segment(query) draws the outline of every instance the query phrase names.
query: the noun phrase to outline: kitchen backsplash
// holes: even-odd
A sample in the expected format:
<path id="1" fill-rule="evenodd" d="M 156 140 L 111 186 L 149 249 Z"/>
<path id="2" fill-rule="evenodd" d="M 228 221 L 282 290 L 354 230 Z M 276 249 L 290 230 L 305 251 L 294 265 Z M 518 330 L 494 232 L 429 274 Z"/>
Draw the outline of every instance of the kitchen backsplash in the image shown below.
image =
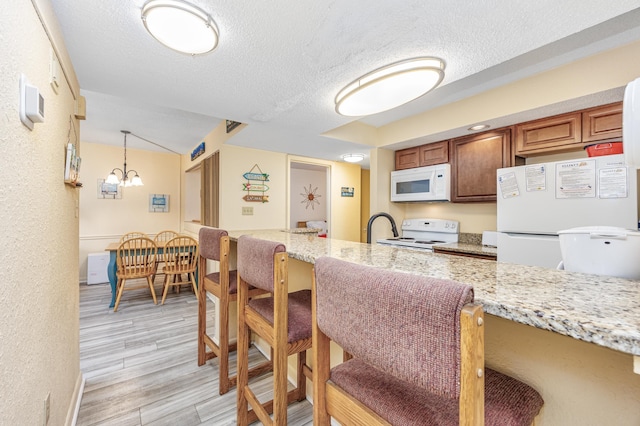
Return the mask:
<path id="1" fill-rule="evenodd" d="M 459 243 L 469 244 L 480 245 L 482 244 L 482 234 L 470 233 L 460 233 L 459 236 Z"/>

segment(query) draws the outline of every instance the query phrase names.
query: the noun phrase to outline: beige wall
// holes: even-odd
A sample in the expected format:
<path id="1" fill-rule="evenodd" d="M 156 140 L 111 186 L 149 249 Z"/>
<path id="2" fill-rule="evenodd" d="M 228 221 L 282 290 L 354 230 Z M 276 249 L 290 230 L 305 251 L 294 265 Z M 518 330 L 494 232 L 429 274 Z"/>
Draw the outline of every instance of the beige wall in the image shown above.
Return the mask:
<path id="1" fill-rule="evenodd" d="M 516 82 L 380 127 L 375 133 L 363 130 L 362 125 L 347 125 L 330 132 L 332 136 L 351 141 L 371 144 L 375 142 L 379 147 L 419 137 L 430 137 L 452 129 L 465 128 L 471 124 L 530 110 L 552 104 L 598 93 L 611 89 L 622 87 L 640 75 L 640 41 L 592 56 Z M 371 213 L 378 211 L 389 211 L 397 221 L 404 218 L 423 217 L 449 218 L 461 221 L 461 231 L 474 233 L 496 229 L 495 203 L 477 204 L 404 204 L 390 205 L 388 185 L 389 173 L 394 168 L 387 155 L 380 155 L 384 150 L 372 148 L 371 162 L 372 190 Z M 387 235 L 389 231 L 380 228 L 376 221 L 373 238 Z M 579 152 L 568 157 L 578 157 L 584 154 Z M 553 161 L 553 157 L 544 160 Z"/>
<path id="2" fill-rule="evenodd" d="M 49 393 L 51 406 L 49 425 L 62 425 L 69 423 L 82 382 L 79 366 L 78 257 L 78 220 L 76 212 L 79 190 L 64 184 L 63 175 L 67 137 L 74 108 L 74 96 L 79 93 L 79 86 L 67 55 L 48 1 L 35 1 L 48 25 L 42 24 L 32 2 L 28 0 L 16 0 L 0 9 L 0 74 L 1 124 L 0 139 L 0 207 L 3 289 L 0 295 L 0 425 L 41 425 L 44 421 L 44 401 Z M 45 122 L 36 124 L 32 132 L 20 122 L 18 82 L 21 72 L 39 89 L 45 101 Z M 58 94 L 54 93 L 49 83 L 49 61 L 52 45 L 57 49 L 65 73 Z M 51 33 L 53 44 L 45 32 Z"/>
<path id="3" fill-rule="evenodd" d="M 81 173 L 84 186 L 80 193 L 80 244 L 79 249 L 80 281 L 86 281 L 87 267 L 87 254 L 94 252 L 102 252 L 109 243 L 118 241 L 122 234 L 132 231 L 141 231 L 153 235 L 163 230 L 181 230 L 181 194 L 180 190 L 181 176 L 181 156 L 171 153 L 127 149 L 127 161 L 128 169 L 135 169 L 143 180 L 144 186 L 122 188 L 122 199 L 108 199 L 98 198 L 98 179 L 104 179 L 113 168 L 123 168 L 123 146 L 115 146 L 82 142 L 82 164 Z M 169 194 L 169 213 L 149 212 L 149 194 Z"/>

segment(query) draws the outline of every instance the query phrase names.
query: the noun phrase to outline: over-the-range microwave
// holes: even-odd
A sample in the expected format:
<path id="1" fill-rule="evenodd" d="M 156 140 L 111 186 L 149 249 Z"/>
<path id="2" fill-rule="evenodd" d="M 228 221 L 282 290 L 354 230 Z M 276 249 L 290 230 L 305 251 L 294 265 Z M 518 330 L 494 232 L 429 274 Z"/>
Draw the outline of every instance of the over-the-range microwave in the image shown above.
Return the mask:
<path id="1" fill-rule="evenodd" d="M 391 171 L 391 202 L 397 202 L 445 201 L 450 201 L 450 164 L 440 164 L 436 165 L 395 171 Z"/>

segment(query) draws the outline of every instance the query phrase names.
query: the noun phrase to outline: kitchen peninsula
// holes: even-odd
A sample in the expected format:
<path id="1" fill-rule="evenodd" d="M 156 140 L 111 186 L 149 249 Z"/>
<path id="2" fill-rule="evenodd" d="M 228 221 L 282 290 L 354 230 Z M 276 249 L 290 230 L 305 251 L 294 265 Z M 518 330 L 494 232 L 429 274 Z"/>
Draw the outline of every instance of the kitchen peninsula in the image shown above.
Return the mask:
<path id="1" fill-rule="evenodd" d="M 298 234 L 276 230 L 259 231 L 229 231 L 232 241 L 245 234 L 286 244 L 290 259 L 290 286 L 310 286 L 312 265 L 318 257 L 329 256 L 356 263 L 392 270 L 453 280 L 473 285 L 476 302 L 482 304 L 486 313 L 485 354 L 487 366 L 516 377 L 535 387 L 546 400 L 537 425 L 576 425 L 601 424 L 640 425 L 640 374 L 634 374 L 633 363 L 640 358 L 640 282 L 621 279 L 509 264 L 486 260 L 437 254 L 380 245 L 371 245 L 332 239 L 318 238 L 312 234 Z"/>

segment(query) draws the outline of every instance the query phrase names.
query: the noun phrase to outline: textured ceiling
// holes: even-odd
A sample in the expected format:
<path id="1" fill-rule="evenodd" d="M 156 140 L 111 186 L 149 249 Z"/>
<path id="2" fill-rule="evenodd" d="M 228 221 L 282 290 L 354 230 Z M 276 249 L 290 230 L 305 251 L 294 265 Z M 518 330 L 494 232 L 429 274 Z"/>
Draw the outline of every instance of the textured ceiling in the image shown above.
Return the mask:
<path id="1" fill-rule="evenodd" d="M 190 152 L 221 120 L 230 119 L 249 124 L 228 143 L 333 160 L 348 152 L 367 152 L 370 147 L 320 136 L 325 132 L 355 120 L 334 113 L 334 96 L 343 86 L 363 74 L 388 63 L 416 56 L 439 56 L 447 62 L 444 81 L 439 88 L 413 102 L 393 110 L 361 119 L 364 124 L 379 126 L 443 105 L 600 51 L 640 39 L 640 1 L 560 0 L 517 1 L 505 0 L 468 1 L 405 0 L 401 2 L 374 0 L 327 1 L 305 0 L 283 2 L 192 0 L 194 4 L 209 12 L 220 29 L 220 43 L 215 51 L 195 58 L 168 50 L 145 32 L 139 14 L 145 0 L 111 1 L 97 0 L 51 0 L 87 104 L 87 120 L 82 123 L 82 139 L 89 142 L 121 145 L 121 128 L 180 153 Z M 158 148 L 137 138 L 129 138 L 128 146 L 153 150 Z"/>

